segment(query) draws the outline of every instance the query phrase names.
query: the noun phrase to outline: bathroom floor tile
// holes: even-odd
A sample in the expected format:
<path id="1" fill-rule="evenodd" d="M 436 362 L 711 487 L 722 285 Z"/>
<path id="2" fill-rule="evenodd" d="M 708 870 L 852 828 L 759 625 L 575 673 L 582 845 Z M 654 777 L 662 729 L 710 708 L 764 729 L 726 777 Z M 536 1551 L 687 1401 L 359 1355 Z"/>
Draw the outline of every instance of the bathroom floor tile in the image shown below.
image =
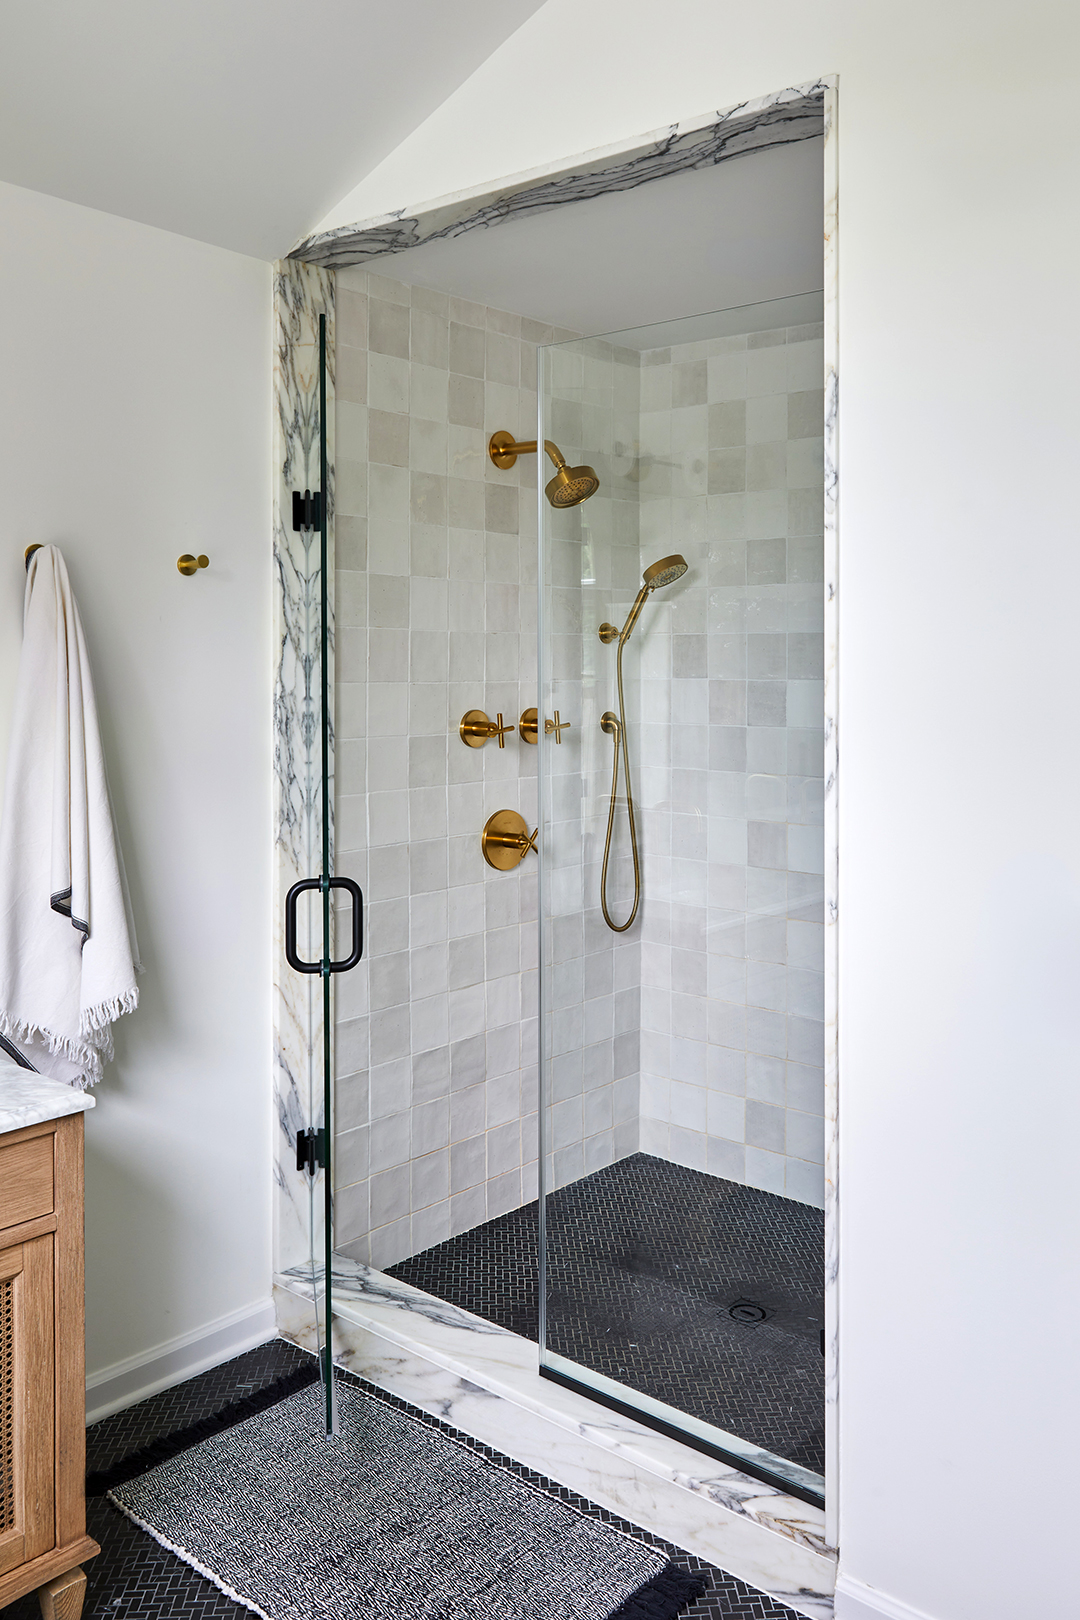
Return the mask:
<path id="1" fill-rule="evenodd" d="M 577 1363 L 819 1473 L 824 1473 L 823 1306 L 824 1232 L 820 1209 L 638 1152 L 555 1192 L 549 1203 L 548 1347 Z M 538 1338 L 538 1205 L 534 1201 L 391 1267 L 391 1275 L 531 1339 Z"/>
<path id="2" fill-rule="evenodd" d="M 248 1612 L 132 1523 L 102 1497 L 88 1500 L 88 1532 L 102 1546 L 100 1554 L 85 1566 L 88 1582 L 82 1620 L 238 1620 Z M 284 1340 L 274 1340 L 92 1426 L 88 1431 L 88 1467 L 105 1468 L 138 1447 L 201 1419 L 310 1360 L 309 1356 Z M 444 1432 L 584 1512 L 667 1552 L 683 1568 L 710 1572 L 710 1588 L 686 1613 L 685 1620 L 799 1620 L 793 1612 L 738 1580 L 506 1458 L 438 1420 L 348 1374 L 339 1375 Z M 5 1609 L 5 1620 L 41 1620 L 37 1596 L 31 1592 Z"/>

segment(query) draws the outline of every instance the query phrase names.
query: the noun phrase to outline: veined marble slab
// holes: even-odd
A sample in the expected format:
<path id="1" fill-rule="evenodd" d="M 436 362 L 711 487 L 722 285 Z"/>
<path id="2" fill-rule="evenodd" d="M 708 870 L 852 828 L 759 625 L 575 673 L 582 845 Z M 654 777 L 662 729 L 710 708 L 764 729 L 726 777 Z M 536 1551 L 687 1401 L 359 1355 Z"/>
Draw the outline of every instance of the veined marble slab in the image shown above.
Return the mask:
<path id="1" fill-rule="evenodd" d="M 0 1060 L 0 1134 L 21 1129 L 53 1119 L 88 1110 L 96 1105 L 91 1094 L 4 1060 Z"/>
<path id="2" fill-rule="evenodd" d="M 296 880 L 320 874 L 322 822 L 320 703 L 321 538 L 318 532 L 295 532 L 292 527 L 292 493 L 320 488 L 319 397 L 319 314 L 326 314 L 328 502 L 328 686 L 332 705 L 334 692 L 333 533 L 335 275 L 294 261 L 275 266 L 274 477 L 273 538 L 275 669 L 274 700 L 274 927 L 275 1253 L 278 1268 L 299 1264 L 313 1240 L 321 1245 L 321 1171 L 317 1198 L 311 1199 L 308 1177 L 295 1169 L 296 1131 L 322 1123 L 322 988 L 317 976 L 297 974 L 285 961 L 283 909 L 286 893 Z M 309 960 L 319 955 L 321 941 L 306 938 L 302 912 L 298 945 Z M 331 713 L 329 817 L 333 848 L 333 739 Z"/>
<path id="3" fill-rule="evenodd" d="M 549 1477 L 740 1577 L 814 1620 L 831 1620 L 835 1565 L 824 1539 L 824 1514 L 819 1510 L 539 1376 L 536 1344 L 354 1261 L 340 1258 L 334 1272 L 334 1353 L 338 1363 Z M 312 1277 L 299 1267 L 278 1279 L 275 1298 L 279 1331 L 306 1348 L 316 1347 Z"/>
<path id="4" fill-rule="evenodd" d="M 433 201 L 308 236 L 294 247 L 289 258 L 323 266 L 346 267 L 441 239 L 614 192 L 623 191 L 687 170 L 711 166 L 748 153 L 821 136 L 825 80 L 786 89 L 645 134 L 628 144 L 599 149 L 560 163 L 507 178 L 492 186 L 457 192 Z"/>

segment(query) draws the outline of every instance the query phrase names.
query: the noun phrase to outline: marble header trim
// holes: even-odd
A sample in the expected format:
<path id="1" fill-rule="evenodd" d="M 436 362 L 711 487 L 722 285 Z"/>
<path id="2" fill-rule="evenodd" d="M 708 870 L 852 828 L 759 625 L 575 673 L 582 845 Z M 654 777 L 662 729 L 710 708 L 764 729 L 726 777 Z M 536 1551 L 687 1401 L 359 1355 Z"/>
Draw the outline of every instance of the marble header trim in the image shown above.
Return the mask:
<path id="1" fill-rule="evenodd" d="M 0 1134 L 22 1129 L 50 1120 L 85 1111 L 96 1106 L 94 1097 L 87 1092 L 78 1090 L 60 1081 L 43 1076 L 0 1060 Z"/>
<path id="2" fill-rule="evenodd" d="M 431 202 L 305 237 L 288 257 L 327 267 L 346 267 L 442 239 L 615 192 L 624 191 L 678 173 L 712 166 L 735 157 L 822 136 L 824 128 L 824 97 L 829 81 L 822 80 L 792 87 L 638 137 L 629 143 L 585 153 L 567 162 L 510 177 L 495 186 L 454 193 Z"/>

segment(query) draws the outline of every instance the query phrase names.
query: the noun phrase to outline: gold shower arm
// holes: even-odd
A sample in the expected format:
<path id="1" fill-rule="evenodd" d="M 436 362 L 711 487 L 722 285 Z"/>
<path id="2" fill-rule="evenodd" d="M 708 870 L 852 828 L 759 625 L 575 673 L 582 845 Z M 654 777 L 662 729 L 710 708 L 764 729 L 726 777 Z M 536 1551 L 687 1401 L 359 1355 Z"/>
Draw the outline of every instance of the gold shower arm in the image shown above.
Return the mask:
<path id="1" fill-rule="evenodd" d="M 514 466 L 518 455 L 536 453 L 538 448 L 538 440 L 518 441 L 507 431 L 501 430 L 493 434 L 489 442 L 489 454 L 493 464 L 503 470 L 508 470 Z M 545 449 L 557 471 L 566 465 L 565 459 L 555 444 L 549 440 L 545 440 Z"/>
<path id="2" fill-rule="evenodd" d="M 545 495 L 552 506 L 561 510 L 579 505 L 596 493 L 600 486 L 600 482 L 592 466 L 568 467 L 562 453 L 552 441 L 544 440 L 544 447 L 556 470 L 554 476 L 545 487 Z M 518 455 L 537 453 L 538 440 L 518 441 L 507 430 L 500 430 L 490 436 L 488 448 L 491 461 L 499 470 L 509 470 L 514 466 Z"/>

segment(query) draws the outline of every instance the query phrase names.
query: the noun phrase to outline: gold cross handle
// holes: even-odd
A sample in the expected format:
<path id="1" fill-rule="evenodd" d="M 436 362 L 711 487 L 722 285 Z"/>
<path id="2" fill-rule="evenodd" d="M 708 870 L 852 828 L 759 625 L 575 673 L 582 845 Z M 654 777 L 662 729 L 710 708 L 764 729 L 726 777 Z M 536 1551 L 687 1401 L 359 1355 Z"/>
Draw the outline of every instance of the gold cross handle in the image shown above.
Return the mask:
<path id="1" fill-rule="evenodd" d="M 486 823 L 481 836 L 482 852 L 487 863 L 497 870 L 510 871 L 523 861 L 529 850 L 536 852 L 537 827 L 529 834 L 527 824 L 519 814 L 511 810 L 502 810 L 494 813 Z"/>
<path id="2" fill-rule="evenodd" d="M 554 732 L 556 744 L 561 744 L 561 731 L 571 727 L 571 722 L 561 722 L 560 713 L 557 708 L 554 712 L 554 720 L 545 719 L 545 734 L 550 735 Z"/>
<path id="3" fill-rule="evenodd" d="M 504 736 L 515 729 L 513 724 L 504 725 L 502 713 L 498 713 L 496 721 L 491 721 L 483 710 L 474 709 L 466 712 L 459 725 L 459 734 L 463 742 L 473 748 L 481 748 L 489 740 L 497 738 L 499 747 L 504 748 Z"/>

